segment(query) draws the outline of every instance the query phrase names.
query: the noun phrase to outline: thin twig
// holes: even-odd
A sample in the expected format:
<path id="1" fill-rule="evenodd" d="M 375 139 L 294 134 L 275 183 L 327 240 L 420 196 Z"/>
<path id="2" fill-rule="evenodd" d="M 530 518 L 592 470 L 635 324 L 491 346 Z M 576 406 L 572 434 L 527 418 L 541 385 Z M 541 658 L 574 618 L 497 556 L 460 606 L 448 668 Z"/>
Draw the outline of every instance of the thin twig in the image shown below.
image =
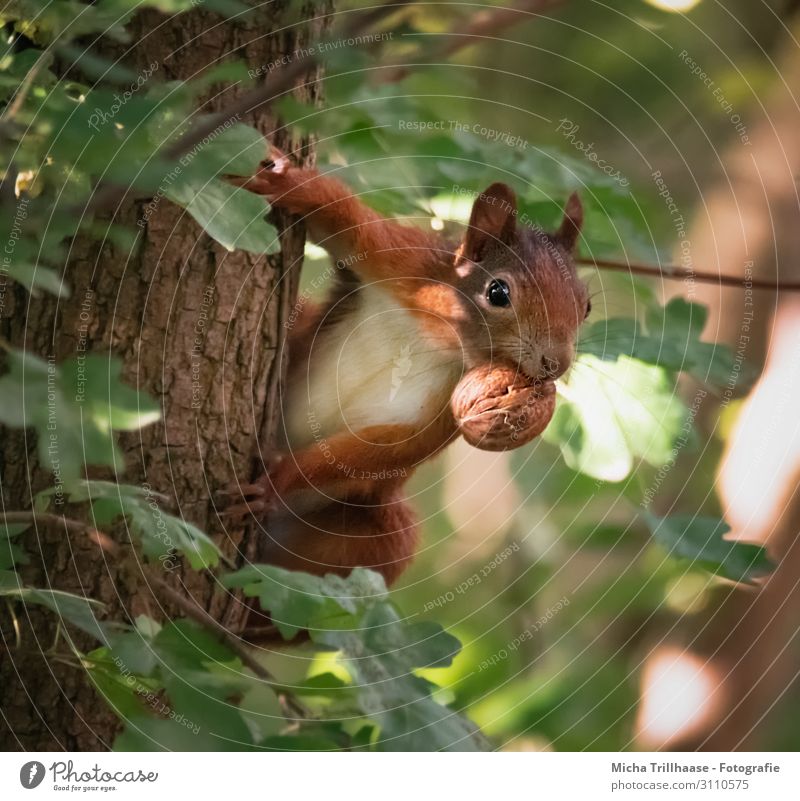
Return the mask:
<path id="1" fill-rule="evenodd" d="M 565 4 L 567 0 L 523 0 L 513 6 L 483 11 L 472 16 L 465 28 L 446 31 L 439 35 L 449 37 L 444 45 L 432 52 L 430 56 L 430 61 L 445 61 L 477 40 L 492 38 L 507 28 L 526 21 L 525 16 L 549 12 L 557 7 Z M 378 83 L 393 83 L 398 82 L 407 76 L 416 64 L 416 60 L 410 58 L 408 62 L 379 73 Z"/>
<path id="2" fill-rule="evenodd" d="M 157 152 L 154 156 L 173 161 L 184 155 L 223 125 L 257 109 L 262 109 L 291 89 L 298 78 L 319 62 L 319 53 L 325 49 L 321 46 L 309 50 L 303 55 L 269 73 L 261 86 L 241 96 L 220 112 L 210 115 L 171 145 Z M 341 39 L 356 36 L 399 9 L 413 4 L 417 0 L 387 0 L 383 4 L 363 13 L 357 14 L 353 22 L 345 26 L 341 33 Z M 83 212 L 106 207 L 126 190 L 118 185 L 108 185 L 97 191 L 83 208 Z"/>
<path id="3" fill-rule="evenodd" d="M 266 683 L 275 687 L 284 687 L 253 655 L 250 649 L 235 635 L 217 621 L 204 609 L 192 599 L 178 591 L 158 576 L 148 574 L 148 580 L 179 609 L 206 629 L 238 656 L 242 663 Z M 286 710 L 301 718 L 309 718 L 310 712 L 294 698 L 283 691 L 278 696 Z"/>
<path id="4" fill-rule="evenodd" d="M 278 627 L 273 624 L 268 625 L 256 626 L 249 626 L 245 628 L 243 633 L 251 640 L 255 640 L 259 638 L 270 637 L 274 637 L 279 631 Z"/>
<path id="5" fill-rule="evenodd" d="M 18 113 L 24 102 L 34 82 L 46 59 L 49 55 L 49 51 L 46 49 L 41 52 L 21 83 L 13 99 L 0 117 L 0 121 L 4 123 L 12 119 Z"/>
<path id="6" fill-rule="evenodd" d="M 250 650 L 231 632 L 218 622 L 194 601 L 176 590 L 162 579 L 148 572 L 147 576 L 148 582 L 155 586 L 187 615 L 211 632 L 241 659 L 242 663 L 260 678 L 271 685 L 283 687 L 268 670 L 256 660 Z M 90 524 L 51 513 L 39 513 L 30 510 L 0 513 L 0 523 L 6 524 L 25 523 L 56 523 L 64 525 L 68 530 L 82 533 L 95 528 Z M 280 691 L 278 695 L 287 712 L 301 718 L 308 718 L 310 713 L 295 699 Z"/>
<path id="7" fill-rule="evenodd" d="M 92 524 L 69 518 L 61 515 L 50 513 L 39 513 L 32 510 L 24 511 L 0 512 L 0 524 L 11 525 L 19 523 L 30 524 L 34 524 L 39 523 L 43 524 L 48 523 L 61 524 L 70 531 L 81 533 L 95 528 Z"/>
<path id="8" fill-rule="evenodd" d="M 20 649 L 22 640 L 21 629 L 18 618 L 15 612 L 14 607 L 10 599 L 6 596 L 5 600 L 8 612 L 12 620 L 12 624 L 15 635 L 15 651 Z"/>
<path id="9" fill-rule="evenodd" d="M 26 511 L 0 512 L 0 524 L 12 524 L 19 523 L 35 525 L 50 524 L 63 525 L 69 532 L 84 534 L 107 553 L 114 555 L 119 552 L 119 545 L 89 522 L 85 522 L 52 513 L 40 513 L 33 510 L 24 510 Z"/>
<path id="10" fill-rule="evenodd" d="M 317 64 L 319 60 L 318 53 L 325 48 L 320 47 L 308 50 L 307 54 L 295 59 L 281 69 L 270 73 L 262 85 L 239 98 L 224 110 L 210 116 L 201 124 L 184 135 L 178 142 L 166 149 L 165 156 L 170 160 L 185 154 L 206 137 L 214 132 L 220 125 L 245 113 L 249 113 L 268 104 L 280 95 L 292 88 L 296 80 L 306 71 Z M 360 33 L 400 8 L 413 4 L 416 0 L 387 0 L 383 4 L 363 14 L 357 15 L 354 21 L 343 28 L 340 38 L 347 39 Z"/>
<path id="11" fill-rule="evenodd" d="M 650 277 L 679 281 L 692 280 L 740 288 L 748 288 L 764 290 L 795 292 L 800 291 L 800 282 L 782 282 L 769 279 L 749 278 L 690 270 L 674 265 L 649 265 L 606 259 L 578 258 L 577 263 L 598 267 L 597 268 L 643 275 Z"/>

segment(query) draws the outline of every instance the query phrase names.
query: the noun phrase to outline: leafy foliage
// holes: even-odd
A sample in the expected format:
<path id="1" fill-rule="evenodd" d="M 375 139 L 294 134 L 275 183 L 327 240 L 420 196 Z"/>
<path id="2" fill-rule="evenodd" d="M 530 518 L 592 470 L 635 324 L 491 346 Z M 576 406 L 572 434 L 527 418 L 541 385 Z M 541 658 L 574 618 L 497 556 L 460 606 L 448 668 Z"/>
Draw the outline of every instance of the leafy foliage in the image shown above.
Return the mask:
<path id="1" fill-rule="evenodd" d="M 628 476 L 639 458 L 657 467 L 667 461 L 686 415 L 684 405 L 676 395 L 668 373 L 656 366 L 621 354 L 613 363 L 603 362 L 590 355 L 583 355 L 579 359 L 561 393 L 561 398 L 553 419 L 544 436 L 546 440 L 558 444 L 568 465 L 574 469 L 601 480 L 618 481 Z"/>
<path id="2" fill-rule="evenodd" d="M 28 564 L 29 558 L 27 554 L 14 540 L 30 527 L 28 523 L 0 525 L 0 588 L 6 588 L 17 587 L 19 583 L 18 575 L 14 571 L 15 566 L 19 564 Z"/>
<path id="3" fill-rule="evenodd" d="M 200 528 L 163 511 L 152 487 L 81 479 L 90 466 L 125 471 L 114 433 L 139 429 L 159 419 L 159 405 L 123 382 L 121 361 L 90 353 L 57 364 L 9 348 L 0 382 L 0 423 L 35 430 L 41 462 L 52 471 L 53 486 L 38 495 L 34 512 L 41 515 L 65 494 L 72 504 L 88 503 L 91 525 L 101 530 L 123 519 L 137 548 L 151 561 L 183 554 L 192 570 L 218 569 L 221 584 L 258 600 L 293 653 L 313 653 L 314 663 L 300 674 L 277 660 L 274 680 L 256 676 L 226 644 L 193 621 L 138 618 L 133 626 L 103 621 L 99 603 L 56 589 L 24 586 L 17 569 L 31 559 L 20 543 L 30 524 L 0 526 L 0 594 L 17 609 L 39 604 L 102 644 L 79 658 L 98 690 L 126 725 L 115 745 L 119 750 L 484 750 L 488 743 L 461 711 L 467 709 L 498 741 L 532 729 L 562 746 L 615 748 L 628 740 L 634 681 L 616 650 L 608 650 L 606 662 L 573 664 L 574 643 L 547 643 L 529 617 L 535 603 L 558 611 L 566 633 L 587 619 L 606 621 L 613 634 L 621 609 L 645 620 L 659 608 L 706 602 L 709 575 L 751 583 L 771 570 L 763 547 L 723 538 L 729 528 L 713 509 L 704 515 L 633 513 L 645 483 L 692 449 L 692 414 L 677 392 L 681 373 L 711 388 L 745 390 L 751 375 L 729 348 L 701 340 L 707 314 L 703 306 L 675 298 L 665 305 L 633 279 L 617 295 L 638 314 L 618 317 L 597 310 L 583 331 L 578 362 L 561 386 L 557 414 L 535 450 L 515 455 L 515 480 L 527 498 L 513 525 L 529 539 L 524 570 L 511 561 L 453 578 L 453 585 L 475 587 L 471 602 L 492 609 L 492 628 L 475 638 L 460 603 L 440 602 L 441 622 L 401 615 L 378 575 L 366 570 L 321 578 L 260 564 L 225 574 L 217 546 Z M 115 254 L 131 251 L 142 234 L 95 219 L 93 197 L 107 184 L 125 187 L 156 210 L 161 201 L 181 205 L 207 236 L 228 249 L 271 254 L 279 248 L 276 230 L 265 219 L 270 204 L 224 180 L 253 173 L 265 152 L 261 134 L 231 117 L 185 153 L 178 143 L 208 119 L 195 111 L 199 96 L 215 83 L 248 83 L 246 64 L 223 64 L 188 82 L 167 81 L 158 63 L 139 74 L 82 46 L 88 34 L 128 42 L 127 21 L 143 5 L 171 14 L 192 9 L 195 0 L 100 0 L 96 2 L 11 0 L 0 13 L 9 36 L 0 53 L 1 142 L 13 159 L 1 166 L 0 237 L 5 244 L 2 273 L 31 291 L 69 299 L 68 248 L 76 234 L 107 241 Z M 552 229 L 570 192 L 580 188 L 588 211 L 580 249 L 591 256 L 656 259 L 669 248 L 654 232 L 652 193 L 624 186 L 559 141 L 532 142 L 474 119 L 472 65 L 453 74 L 418 69 L 398 85 L 366 85 L 373 65 L 364 52 L 333 50 L 327 59 L 326 112 L 287 96 L 280 105 L 286 122 L 320 136 L 320 156 L 378 210 L 457 230 L 466 222 L 474 195 L 499 178 L 516 186 L 523 222 Z M 607 563 L 605 577 L 570 590 L 572 605 L 546 595 L 559 581 L 565 557 L 563 542 L 594 565 Z M 443 546 L 453 533 L 436 490 L 429 489 L 428 531 Z M 203 5 L 226 16 L 250 9 L 232 0 L 206 0 Z M 572 518 L 576 508 L 602 522 L 587 529 Z M 593 653 L 615 639 L 589 632 Z M 657 548 L 641 542 L 641 518 L 646 522 Z M 508 620 L 527 636 L 507 641 Z M 544 514 L 544 505 L 567 509 L 569 514 Z M 453 633 L 464 627 L 465 653 Z"/>
<path id="4" fill-rule="evenodd" d="M 238 188 L 217 179 L 204 183 L 183 183 L 169 188 L 166 193 L 167 197 L 185 208 L 204 229 L 228 250 L 240 249 L 255 253 L 275 253 L 279 248 L 276 230 L 262 219 L 269 210 L 269 205 L 262 197 Z"/>
<path id="5" fill-rule="evenodd" d="M 258 132 L 234 120 L 225 120 L 177 161 L 165 153 L 179 138 L 207 119 L 192 113 L 194 97 L 211 81 L 225 79 L 241 81 L 247 74 L 228 65 L 210 70 L 191 84 L 159 81 L 159 64 L 154 63 L 138 75 L 121 75 L 115 64 L 93 55 L 94 71 L 128 83 L 124 89 L 113 85 L 60 80 L 53 70 L 52 52 L 28 48 L 17 52 L 9 46 L 0 57 L 0 94 L 16 107 L 15 125 L 3 128 L 7 146 L 15 161 L 5 167 L 3 180 L 17 190 L 16 203 L 5 193 L 2 211 L 4 242 L 14 241 L 12 257 L 6 260 L 9 275 L 29 288 L 65 295 L 69 292 L 48 262 L 58 267 L 64 262 L 65 240 L 80 231 L 107 236 L 110 231 L 93 228 L 92 212 L 76 213 L 76 209 L 91 209 L 96 177 L 121 186 L 133 186 L 142 197 L 165 195 L 182 206 L 221 244 L 259 253 L 276 250 L 276 230 L 263 219 L 270 207 L 263 199 L 220 181 L 222 175 L 251 175 L 263 154 L 263 139 Z M 94 30 L 124 40 L 124 22 L 139 6 L 107 0 L 90 6 L 59 0 L 39 8 L 39 3 L 17 2 L 6 5 L 2 17 L 35 42 L 65 44 L 76 37 Z M 154 2 L 154 6 L 179 10 L 193 6 L 191 2 Z M 218 6 L 231 11 L 240 5 L 220 0 Z M 87 56 L 78 59 L 85 68 Z"/>
<path id="6" fill-rule="evenodd" d="M 319 578 L 266 566 L 255 566 L 226 577 L 225 583 L 232 587 L 241 585 L 292 620 L 285 632 L 309 631 L 315 644 L 338 651 L 352 678 L 346 681 L 331 673 L 317 673 L 295 684 L 266 681 L 251 673 L 229 649 L 196 624 L 182 619 L 161 625 L 140 617 L 135 628 L 113 635 L 107 645 L 88 654 L 85 659 L 96 687 L 125 721 L 125 729 L 115 743 L 118 750 L 149 750 L 155 748 L 186 750 L 481 750 L 486 745 L 471 723 L 432 699 L 433 684 L 417 675 L 415 669 L 448 666 L 460 647 L 456 640 L 431 623 L 406 624 L 387 600 L 386 588 L 378 575 L 358 569 L 347 580 L 331 576 Z M 308 716 L 292 722 L 286 721 L 279 701 L 288 692 L 303 699 Z M 320 712 L 331 718 L 328 723 L 317 719 Z"/>
<path id="7" fill-rule="evenodd" d="M 656 541 L 672 556 L 689 560 L 710 571 L 733 581 L 750 583 L 769 574 L 774 567 L 768 558 L 764 547 L 749 543 L 727 540 L 723 537 L 731 529 L 724 521 L 717 518 L 683 515 L 678 515 L 662 518 L 648 513 L 644 516 Z"/>
<path id="8" fill-rule="evenodd" d="M 0 379 L 0 422 L 10 426 L 35 428 L 37 434 L 40 460 L 57 474 L 59 481 L 68 481 L 76 479 L 84 462 L 122 469 L 123 460 L 114 440 L 113 432 L 135 430 L 160 418 L 159 408 L 148 397 L 123 385 L 120 376 L 122 367 L 119 359 L 90 354 L 72 359 L 60 365 L 40 359 L 28 353 L 12 350 L 7 355 L 8 372 Z"/>
<path id="9" fill-rule="evenodd" d="M 131 532 L 140 542 L 145 555 L 154 559 L 162 559 L 177 551 L 186 557 L 193 568 L 198 569 L 215 566 L 219 563 L 219 550 L 210 538 L 193 524 L 162 511 L 157 502 L 157 498 L 148 485 L 137 486 L 96 481 L 78 481 L 40 493 L 37 504 L 39 510 L 44 511 L 51 499 L 58 493 L 68 495 L 71 501 L 76 503 L 90 501 L 93 524 L 99 528 L 108 526 L 120 517 L 125 518 Z"/>
<path id="10" fill-rule="evenodd" d="M 646 309 L 645 328 L 634 318 L 615 318 L 598 320 L 585 326 L 581 333 L 580 352 L 613 362 L 621 356 L 633 357 L 643 362 L 660 366 L 670 371 L 672 375 L 684 372 L 701 381 L 720 388 L 733 381 L 740 384 L 739 390 L 746 390 L 753 376 L 745 366 L 744 375 L 738 374 L 740 369 L 730 348 L 724 345 L 700 341 L 707 318 L 707 310 L 704 306 L 674 297 L 663 308 L 652 302 Z"/>
<path id="11" fill-rule="evenodd" d="M 268 565 L 259 565 L 243 569 L 224 578 L 226 586 L 243 588 L 246 595 L 258 597 L 262 608 L 271 613 L 273 621 L 285 638 L 291 638 L 300 630 L 307 629 L 314 643 L 339 652 L 352 676 L 349 695 L 361 714 L 373 719 L 381 729 L 373 744 L 380 750 L 480 750 L 481 744 L 472 725 L 431 698 L 432 684 L 414 673 L 416 669 L 448 666 L 460 648 L 458 641 L 432 622 L 406 623 L 388 600 L 383 578 L 373 572 L 357 568 L 345 579 L 333 575 L 320 578 L 301 573 L 293 573 Z M 341 704 L 344 687 L 334 683 L 331 689 Z M 314 690 L 323 694 L 324 688 L 317 683 Z"/>
<path id="12" fill-rule="evenodd" d="M 57 614 L 60 620 L 68 622 L 105 643 L 111 626 L 99 622 L 95 613 L 102 609 L 102 605 L 89 599 L 65 592 L 51 589 L 41 589 L 23 586 L 15 569 L 16 565 L 29 563 L 29 556 L 14 540 L 31 526 L 27 523 L 0 525 L 0 597 L 13 601 L 44 606 Z"/>
<path id="13" fill-rule="evenodd" d="M 99 622 L 94 611 L 101 609 L 103 605 L 89 599 L 67 592 L 34 588 L 5 586 L 0 576 L 0 596 L 46 607 L 58 615 L 61 620 L 69 622 L 102 642 L 107 642 L 107 626 Z"/>
<path id="14" fill-rule="evenodd" d="M 347 163 L 346 179 L 362 189 L 364 200 L 383 212 L 407 216 L 413 208 L 427 216 L 435 209 L 444 209 L 448 219 L 467 220 L 472 198 L 499 177 L 511 183 L 519 193 L 521 221 L 551 229 L 559 220 L 563 201 L 575 189 L 582 189 L 589 223 L 583 237 L 583 247 L 595 257 L 620 255 L 650 257 L 658 254 L 640 204 L 634 203 L 620 185 L 582 159 L 562 150 L 537 146 L 516 136 L 493 140 L 484 126 L 457 119 L 470 113 L 454 104 L 441 104 L 429 86 L 415 95 L 419 78 L 404 82 L 409 94 L 400 94 L 395 87 L 368 87 L 333 78 L 326 83 L 330 97 L 323 122 L 341 133 L 320 143 L 322 156 L 337 164 Z M 287 97 L 280 107 L 288 120 L 313 132 L 321 119 L 315 108 Z M 329 68 L 351 74 L 352 65 L 345 66 L 333 58 Z M 452 80 L 447 87 L 448 96 L 453 93 Z"/>

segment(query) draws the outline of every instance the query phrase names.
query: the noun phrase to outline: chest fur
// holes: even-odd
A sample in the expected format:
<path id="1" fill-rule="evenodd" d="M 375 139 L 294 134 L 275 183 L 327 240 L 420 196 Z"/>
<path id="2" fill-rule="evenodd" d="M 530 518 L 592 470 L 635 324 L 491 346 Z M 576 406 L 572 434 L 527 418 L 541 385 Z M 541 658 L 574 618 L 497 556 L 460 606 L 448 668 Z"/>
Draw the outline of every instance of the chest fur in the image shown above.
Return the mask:
<path id="1" fill-rule="evenodd" d="M 370 426 L 389 424 L 426 425 L 448 403 L 453 388 L 461 373 L 460 355 L 442 347 L 421 327 L 419 318 L 394 299 L 392 295 L 376 286 L 359 288 L 351 310 L 334 324 L 323 326 L 311 346 L 307 364 L 293 368 L 285 410 L 285 419 L 290 448 L 297 448 L 341 432 L 354 432 Z"/>

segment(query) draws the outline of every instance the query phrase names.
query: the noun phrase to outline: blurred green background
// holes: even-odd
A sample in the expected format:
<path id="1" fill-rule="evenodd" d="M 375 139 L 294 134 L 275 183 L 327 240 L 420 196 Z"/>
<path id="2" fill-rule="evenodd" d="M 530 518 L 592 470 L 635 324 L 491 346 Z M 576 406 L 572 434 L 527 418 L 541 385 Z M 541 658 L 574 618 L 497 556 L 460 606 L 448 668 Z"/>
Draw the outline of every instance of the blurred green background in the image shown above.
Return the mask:
<path id="1" fill-rule="evenodd" d="M 312 128 L 322 132 L 318 161 L 335 165 L 378 207 L 400 214 L 413 201 L 420 221 L 456 231 L 470 209 L 453 185 L 478 189 L 499 178 L 515 185 L 533 219 L 548 227 L 556 223 L 567 185 L 580 190 L 588 213 L 582 255 L 675 264 L 701 271 L 788 279 L 799 276 L 791 240 L 798 202 L 791 189 L 798 157 L 783 153 L 797 124 L 796 2 L 595 2 L 567 2 L 457 50 L 447 62 L 415 66 L 402 84 L 381 85 L 381 70 L 365 56 L 331 64 L 325 104 Z M 735 537 L 765 542 L 785 573 L 797 515 L 787 500 L 757 526 L 743 527 L 715 486 L 722 456 L 736 450 L 743 412 L 745 381 L 727 398 L 724 386 L 709 387 L 683 377 L 669 388 L 698 412 L 667 473 L 637 455 L 621 476 L 586 475 L 568 467 L 555 444 L 541 440 L 511 455 L 480 454 L 461 444 L 417 473 L 409 490 L 423 522 L 424 547 L 393 596 L 408 617 L 438 619 L 464 643 L 464 652 L 449 669 L 430 672 L 444 694 L 507 749 L 613 750 L 643 747 L 709 747 L 797 748 L 800 743 L 796 721 L 798 648 L 791 623 L 777 639 L 765 635 L 752 591 L 668 555 L 650 536 L 638 505 L 646 494 L 657 515 L 677 511 L 727 517 Z M 583 267 L 594 298 L 591 322 L 622 315 L 642 318 L 654 304 L 678 294 L 710 307 L 703 338 L 738 345 L 744 290 L 643 278 Z M 488 8 L 433 3 L 412 9 L 387 51 L 401 61 L 425 39 L 428 49 L 452 46 L 452 32 Z M 759 373 L 786 294 L 763 290 L 750 297 L 757 320 L 745 344 L 746 372 Z M 760 442 L 768 454 L 758 469 L 792 490 L 797 464 L 769 456 L 770 436 Z M 769 598 L 770 619 L 797 611 L 790 581 Z M 316 294 L 312 283 L 327 261 L 310 247 L 301 291 Z M 449 131 L 416 132 L 408 120 L 444 120 Z M 353 92 L 353 70 L 369 69 L 374 84 Z M 782 661 L 780 685 L 764 690 L 765 671 Z M 464 149 L 484 138 L 474 160 L 452 150 L 459 132 Z M 741 716 L 748 692 L 762 699 L 760 713 Z M 612 400 L 619 410 L 625 395 L 649 390 L 629 383 Z M 741 236 L 755 224 L 772 228 L 765 237 Z"/>

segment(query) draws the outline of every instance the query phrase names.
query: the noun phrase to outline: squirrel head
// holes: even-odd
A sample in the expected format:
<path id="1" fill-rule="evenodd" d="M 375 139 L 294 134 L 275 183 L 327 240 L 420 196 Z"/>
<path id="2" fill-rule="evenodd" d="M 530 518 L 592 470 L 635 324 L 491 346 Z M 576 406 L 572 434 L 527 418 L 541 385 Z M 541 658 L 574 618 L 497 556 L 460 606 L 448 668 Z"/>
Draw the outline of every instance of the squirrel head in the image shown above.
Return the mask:
<path id="1" fill-rule="evenodd" d="M 574 359 L 578 329 L 591 310 L 586 285 L 578 278 L 573 258 L 583 219 L 582 204 L 576 192 L 569 197 L 560 227 L 554 234 L 519 224 L 516 197 L 512 189 L 503 183 L 494 183 L 478 196 L 473 206 L 466 235 L 456 252 L 454 288 L 459 305 L 459 332 L 468 369 L 491 360 L 511 361 L 532 378 L 543 380 L 555 379 L 566 371 Z"/>

